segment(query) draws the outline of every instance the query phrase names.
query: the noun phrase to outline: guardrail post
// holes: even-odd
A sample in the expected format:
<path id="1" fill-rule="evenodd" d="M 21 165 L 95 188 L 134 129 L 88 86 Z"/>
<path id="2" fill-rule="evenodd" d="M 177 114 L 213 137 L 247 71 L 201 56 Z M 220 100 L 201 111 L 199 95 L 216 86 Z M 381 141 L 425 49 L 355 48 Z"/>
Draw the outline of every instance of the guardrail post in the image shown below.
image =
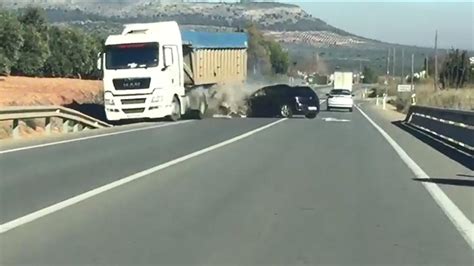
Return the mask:
<path id="1" fill-rule="evenodd" d="M 45 133 L 46 135 L 50 135 L 51 133 L 51 119 L 50 117 L 46 117 L 45 120 Z"/>
<path id="2" fill-rule="evenodd" d="M 19 119 L 15 119 L 13 120 L 12 129 L 12 137 L 15 139 L 21 138 L 20 133 L 20 121 Z"/>
<path id="3" fill-rule="evenodd" d="M 66 120 L 63 120 L 62 132 L 64 133 L 68 133 L 69 131 L 69 122 L 71 122 L 67 119 L 64 119 Z"/>
<path id="4" fill-rule="evenodd" d="M 380 96 L 376 95 L 376 106 L 380 105 L 379 104 L 379 97 Z"/>
<path id="5" fill-rule="evenodd" d="M 79 132 L 80 130 L 80 123 L 74 122 L 72 123 L 74 123 L 73 126 L 73 132 Z"/>

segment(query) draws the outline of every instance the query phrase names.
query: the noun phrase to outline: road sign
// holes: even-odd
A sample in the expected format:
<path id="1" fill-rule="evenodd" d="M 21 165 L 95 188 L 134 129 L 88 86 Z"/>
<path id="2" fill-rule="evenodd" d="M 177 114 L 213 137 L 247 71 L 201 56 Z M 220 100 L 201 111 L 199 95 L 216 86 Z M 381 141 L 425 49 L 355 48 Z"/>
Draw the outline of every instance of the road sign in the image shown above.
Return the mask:
<path id="1" fill-rule="evenodd" d="M 397 87 L 397 91 L 400 92 L 411 92 L 412 90 L 411 85 L 407 84 L 409 85 L 398 85 Z"/>

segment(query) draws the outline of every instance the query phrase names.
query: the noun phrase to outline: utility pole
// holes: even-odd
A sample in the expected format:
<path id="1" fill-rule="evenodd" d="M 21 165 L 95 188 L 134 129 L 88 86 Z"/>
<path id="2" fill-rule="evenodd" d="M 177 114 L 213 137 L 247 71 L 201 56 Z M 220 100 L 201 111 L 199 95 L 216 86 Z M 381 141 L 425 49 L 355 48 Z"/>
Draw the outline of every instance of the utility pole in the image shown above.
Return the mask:
<path id="1" fill-rule="evenodd" d="M 393 53 L 392 58 L 393 56 L 392 62 L 393 60 L 392 64 L 393 64 L 392 70 L 392 74 L 393 78 L 395 78 L 395 74 L 396 62 L 396 49 L 394 46 L 393 51 Z"/>
<path id="2" fill-rule="evenodd" d="M 427 54 L 425 57 L 425 74 L 427 78 L 429 75 L 428 76 L 429 72 L 428 74 L 429 66 L 429 58 Z"/>
<path id="3" fill-rule="evenodd" d="M 414 83 L 414 55 L 412 52 L 411 59 L 411 89 L 413 92 L 414 88 L 413 85 L 414 87 L 413 81 Z"/>
<path id="4" fill-rule="evenodd" d="M 401 61 L 402 59 L 401 63 L 402 65 L 401 72 L 401 81 L 403 85 L 405 83 L 404 72 L 404 48 L 402 48 L 402 57 Z"/>
<path id="5" fill-rule="evenodd" d="M 437 48 L 438 36 L 438 32 L 436 29 L 435 34 L 435 45 L 434 50 L 435 56 L 434 54 L 435 60 L 434 65 L 435 63 L 434 78 L 434 90 L 437 91 L 438 89 L 438 65 Z"/>
<path id="6" fill-rule="evenodd" d="M 390 48 L 388 48 L 387 60 L 386 64 L 387 62 L 386 69 L 386 77 L 385 82 L 387 86 L 388 82 L 388 81 L 390 73 Z"/>

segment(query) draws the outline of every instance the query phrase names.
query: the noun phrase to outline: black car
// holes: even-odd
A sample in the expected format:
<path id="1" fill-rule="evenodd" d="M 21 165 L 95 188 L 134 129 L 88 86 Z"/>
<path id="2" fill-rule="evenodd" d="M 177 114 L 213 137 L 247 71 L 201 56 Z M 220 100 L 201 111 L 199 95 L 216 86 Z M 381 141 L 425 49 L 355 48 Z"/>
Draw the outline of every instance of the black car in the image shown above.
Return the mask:
<path id="1" fill-rule="evenodd" d="M 319 112 L 320 108 L 320 104 L 319 99 L 314 90 L 307 86 L 291 86 L 283 84 L 278 85 L 268 86 L 260 89 L 254 93 L 247 99 L 248 109 L 248 116 L 254 117 L 259 116 L 272 116 L 291 117 L 296 114 L 300 114 L 304 115 L 308 118 L 315 118 Z"/>

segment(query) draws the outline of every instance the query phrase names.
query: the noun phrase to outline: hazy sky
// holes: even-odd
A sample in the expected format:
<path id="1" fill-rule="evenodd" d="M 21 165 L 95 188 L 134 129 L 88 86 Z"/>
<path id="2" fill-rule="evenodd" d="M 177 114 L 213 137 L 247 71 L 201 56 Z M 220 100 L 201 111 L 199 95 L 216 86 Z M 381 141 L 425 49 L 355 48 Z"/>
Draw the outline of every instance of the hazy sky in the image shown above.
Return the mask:
<path id="1" fill-rule="evenodd" d="M 474 50 L 474 0 L 461 2 L 447 1 L 413 1 L 409 2 L 391 1 L 323 1 L 286 0 L 286 2 L 300 5 L 304 10 L 334 26 L 355 34 L 388 42 L 433 47 L 435 31 L 438 28 L 438 41 L 440 47 L 445 48 L 451 47 Z"/>

